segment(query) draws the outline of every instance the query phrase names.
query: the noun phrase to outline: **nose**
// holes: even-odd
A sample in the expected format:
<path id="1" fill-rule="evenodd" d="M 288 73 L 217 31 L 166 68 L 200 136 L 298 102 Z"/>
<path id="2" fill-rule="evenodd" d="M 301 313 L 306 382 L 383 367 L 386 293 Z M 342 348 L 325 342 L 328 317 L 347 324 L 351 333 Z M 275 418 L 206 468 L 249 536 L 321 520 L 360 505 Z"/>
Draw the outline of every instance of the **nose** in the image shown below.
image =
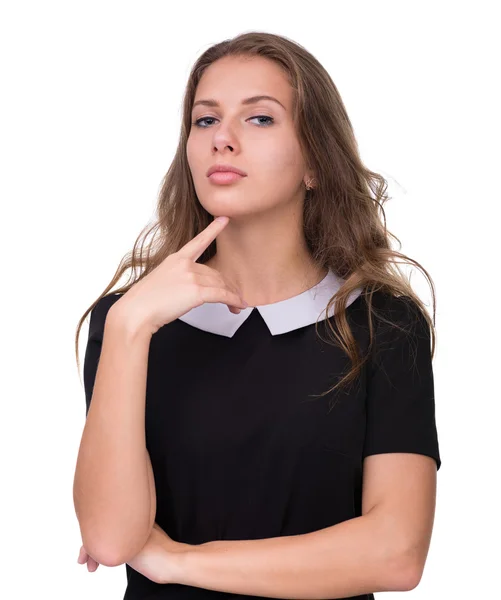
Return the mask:
<path id="1" fill-rule="evenodd" d="M 215 147 L 214 145 L 214 150 L 219 151 L 220 151 L 220 147 L 225 148 L 223 147 L 227 147 L 224 145 L 220 145 L 220 146 L 216 145 Z M 228 144 L 228 148 L 229 148 L 232 153 L 233 151 L 233 146 L 229 145 Z"/>
<path id="2" fill-rule="evenodd" d="M 238 148 L 238 141 L 231 127 L 227 125 L 229 124 L 224 125 L 220 124 L 213 129 L 213 146 L 215 150 L 222 151 L 228 147 L 231 152 Z"/>

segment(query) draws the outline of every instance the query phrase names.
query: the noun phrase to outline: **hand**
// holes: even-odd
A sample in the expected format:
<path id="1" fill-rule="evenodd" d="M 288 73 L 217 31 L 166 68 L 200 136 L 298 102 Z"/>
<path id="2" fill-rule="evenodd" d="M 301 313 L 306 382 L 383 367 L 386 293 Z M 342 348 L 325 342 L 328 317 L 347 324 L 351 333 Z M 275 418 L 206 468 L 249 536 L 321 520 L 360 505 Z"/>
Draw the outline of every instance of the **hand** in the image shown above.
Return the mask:
<path id="1" fill-rule="evenodd" d="M 226 304 L 231 312 L 237 314 L 246 306 L 236 285 L 226 280 L 218 270 L 196 261 L 216 237 L 226 226 L 229 221 L 221 221 L 213 220 L 207 227 L 175 253 L 169 255 L 147 275 L 137 281 L 110 309 L 117 317 L 119 321 L 124 320 L 153 334 L 166 324 L 183 315 L 193 308 L 208 302 Z"/>
<path id="2" fill-rule="evenodd" d="M 82 544 L 80 551 L 77 562 L 81 564 L 87 563 L 87 568 L 89 572 L 95 572 L 100 563 L 99 563 L 93 558 L 88 554 L 84 546 Z"/>
<path id="3" fill-rule="evenodd" d="M 146 543 L 137 555 L 131 560 L 127 562 L 128 565 L 152 581 L 162 584 L 169 583 L 176 583 L 176 555 L 184 551 L 189 548 L 189 544 L 179 543 L 171 539 L 159 525 L 155 522 L 149 537 Z"/>

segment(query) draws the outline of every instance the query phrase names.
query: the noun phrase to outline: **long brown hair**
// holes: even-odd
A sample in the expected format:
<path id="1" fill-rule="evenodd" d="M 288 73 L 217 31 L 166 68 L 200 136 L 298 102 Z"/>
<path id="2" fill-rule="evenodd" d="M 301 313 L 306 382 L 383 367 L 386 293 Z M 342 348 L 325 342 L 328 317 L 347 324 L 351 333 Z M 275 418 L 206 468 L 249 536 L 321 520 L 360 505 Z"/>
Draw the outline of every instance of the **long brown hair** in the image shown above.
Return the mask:
<path id="1" fill-rule="evenodd" d="M 111 291 L 126 271 L 130 269 L 128 281 L 112 293 L 123 293 L 209 225 L 213 218 L 200 203 L 196 194 L 186 154 L 187 141 L 191 126 L 191 113 L 198 82 L 208 66 L 223 57 L 264 57 L 275 62 L 285 73 L 293 90 L 293 118 L 298 138 L 309 169 L 314 173 L 316 186 L 306 193 L 303 212 L 304 234 L 313 259 L 319 265 L 331 269 L 346 282 L 329 301 L 327 309 L 335 306 L 334 320 L 340 335 L 327 319 L 333 337 L 351 360 L 352 368 L 328 393 L 341 385 L 354 381 L 367 357 L 361 358 L 345 314 L 347 298 L 359 286 L 369 309 L 370 348 L 373 337 L 372 313 L 378 315 L 372 306 L 372 294 L 379 290 L 396 297 L 407 296 L 426 319 L 431 331 L 433 357 L 435 350 L 435 295 L 433 282 L 427 272 L 418 262 L 391 248 L 390 238 L 401 241 L 387 230 L 383 204 L 388 200 L 387 183 L 383 176 L 368 169 L 361 161 L 353 128 L 340 95 L 329 74 L 307 50 L 297 43 L 285 37 L 265 32 L 247 32 L 211 46 L 198 59 L 190 72 L 183 101 L 183 113 L 179 142 L 174 158 L 163 180 L 157 203 L 155 223 L 143 227 L 131 251 L 123 257 L 109 285 L 83 315 L 78 323 L 75 341 L 77 365 L 79 370 L 78 341 L 81 327 L 85 319 L 99 301 Z M 425 275 L 431 286 L 433 301 L 433 321 L 407 278 L 398 267 L 398 260 L 416 265 Z M 216 253 L 216 244 L 214 240 L 197 261 L 203 264 Z"/>

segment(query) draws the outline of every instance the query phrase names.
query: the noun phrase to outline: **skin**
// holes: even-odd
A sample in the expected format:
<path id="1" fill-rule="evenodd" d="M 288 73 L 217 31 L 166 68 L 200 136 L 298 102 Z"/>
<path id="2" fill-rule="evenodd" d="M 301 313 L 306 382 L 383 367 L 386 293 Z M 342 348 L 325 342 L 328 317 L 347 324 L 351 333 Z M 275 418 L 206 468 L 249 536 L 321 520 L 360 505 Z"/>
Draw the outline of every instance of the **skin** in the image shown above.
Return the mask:
<path id="1" fill-rule="evenodd" d="M 327 270 L 317 267 L 313 262 L 304 238 L 302 217 L 306 182 L 315 175 L 307 169 L 292 119 L 292 90 L 283 72 L 273 61 L 260 57 L 246 58 L 226 57 L 212 64 L 204 73 L 197 88 L 192 115 L 192 123 L 202 118 L 200 126 L 192 125 L 187 143 L 187 157 L 198 199 L 204 208 L 215 217 L 223 215 L 231 219 L 216 241 L 217 253 L 207 264 L 216 269 L 238 286 L 244 299 L 252 306 L 272 303 L 295 296 L 316 284 L 327 274 Z M 229 185 L 219 185 L 211 182 L 205 173 L 212 164 L 228 163 L 245 171 L 248 175 Z M 242 99 L 259 94 L 274 96 L 284 107 L 268 99 L 252 105 L 241 105 Z M 217 99 L 220 107 L 194 106 L 199 99 Z"/>
<path id="2" fill-rule="evenodd" d="M 165 531 L 155 522 L 148 540 L 141 550 L 132 560 L 128 561 L 129 566 L 149 579 L 157 583 L 175 583 L 179 569 L 179 565 L 175 558 L 191 547 L 187 544 L 180 543 L 171 539 Z M 87 552 L 82 544 L 78 558 L 78 564 L 87 564 L 87 570 L 90 572 L 95 572 L 100 564 L 91 556 Z"/>
<path id="3" fill-rule="evenodd" d="M 204 117 L 200 127 L 192 124 L 187 143 L 187 157 L 198 199 L 204 208 L 215 217 L 228 216 L 230 221 L 216 239 L 217 254 L 205 264 L 220 271 L 227 280 L 234 282 L 250 307 L 277 302 L 299 294 L 313 286 L 324 278 L 328 271 L 315 265 L 308 250 L 304 237 L 302 220 L 305 185 L 315 175 L 307 169 L 292 120 L 292 90 L 285 76 L 276 64 L 262 57 L 245 58 L 226 57 L 214 63 L 206 70 L 199 83 L 194 103 L 202 99 L 217 99 L 220 107 L 195 106 L 192 112 L 192 123 Z M 160 583 L 175 582 L 176 557 L 188 549 L 186 544 L 175 542 L 155 523 L 149 539 L 139 554 L 128 564 L 152 580 Z M 245 171 L 248 175 L 229 185 L 215 185 L 206 176 L 207 169 L 215 163 L 228 163 Z M 79 564 L 87 564 L 88 572 L 94 572 L 99 564 L 81 546 Z M 274 96 L 283 106 L 269 100 L 263 100 L 251 105 L 241 105 L 242 99 L 261 94 Z"/>

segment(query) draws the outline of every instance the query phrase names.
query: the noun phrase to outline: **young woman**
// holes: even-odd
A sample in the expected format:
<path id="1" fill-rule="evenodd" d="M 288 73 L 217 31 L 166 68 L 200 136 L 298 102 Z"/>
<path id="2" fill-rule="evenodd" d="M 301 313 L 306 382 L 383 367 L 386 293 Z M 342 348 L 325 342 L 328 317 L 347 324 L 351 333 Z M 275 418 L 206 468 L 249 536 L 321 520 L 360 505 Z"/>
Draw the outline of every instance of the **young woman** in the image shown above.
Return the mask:
<path id="1" fill-rule="evenodd" d="M 73 497 L 83 543 L 79 560 L 93 570 L 101 563 L 112 567 L 126 563 L 127 600 L 213 597 L 326 598 L 373 598 L 373 592 L 414 589 L 422 575 L 432 534 L 439 455 L 433 385 L 434 322 L 396 265 L 396 258 L 420 264 L 392 249 L 381 206 L 387 200 L 385 179 L 362 165 L 350 120 L 334 83 L 319 62 L 301 46 L 279 35 L 252 32 L 210 47 L 195 63 L 187 83 L 179 148 L 163 182 L 152 242 L 136 244 L 106 289 L 80 319 L 76 342 L 84 319 L 91 312 L 84 367 L 87 416 L 76 467 Z M 127 285 L 108 293 L 129 267 L 134 275 Z"/>

